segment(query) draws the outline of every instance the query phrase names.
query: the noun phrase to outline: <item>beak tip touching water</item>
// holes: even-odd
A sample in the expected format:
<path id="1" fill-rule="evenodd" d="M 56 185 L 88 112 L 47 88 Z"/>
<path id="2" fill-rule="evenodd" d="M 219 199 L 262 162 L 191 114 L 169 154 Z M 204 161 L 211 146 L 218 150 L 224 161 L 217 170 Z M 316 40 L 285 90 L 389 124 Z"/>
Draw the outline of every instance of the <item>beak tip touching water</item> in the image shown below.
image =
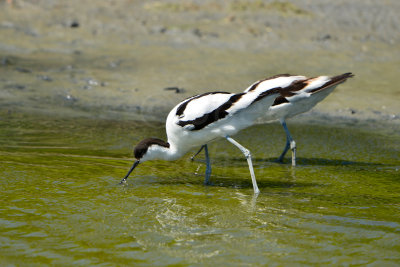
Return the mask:
<path id="1" fill-rule="evenodd" d="M 124 178 L 121 180 L 119 184 L 122 185 L 127 183 L 127 181 L 126 183 L 127 179 L 131 173 L 140 162 L 140 160 L 136 160 L 138 161 L 135 161 L 130 169 Z"/>

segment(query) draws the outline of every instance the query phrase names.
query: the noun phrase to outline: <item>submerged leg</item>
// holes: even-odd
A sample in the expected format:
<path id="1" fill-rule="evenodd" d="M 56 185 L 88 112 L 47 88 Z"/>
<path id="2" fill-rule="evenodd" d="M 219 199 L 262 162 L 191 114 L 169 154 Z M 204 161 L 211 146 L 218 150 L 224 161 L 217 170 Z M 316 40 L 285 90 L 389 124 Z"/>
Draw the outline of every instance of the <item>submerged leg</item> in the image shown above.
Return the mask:
<path id="1" fill-rule="evenodd" d="M 197 153 L 194 154 L 191 158 L 192 162 L 194 160 L 194 156 L 195 158 L 204 148 L 205 152 L 205 159 L 206 165 L 205 178 L 204 183 L 205 185 L 209 185 L 211 184 L 210 180 L 211 172 L 211 164 L 208 152 L 208 148 L 207 144 L 201 146 Z"/>
<path id="2" fill-rule="evenodd" d="M 205 152 L 206 169 L 205 174 L 205 179 L 204 184 L 206 185 L 210 185 L 211 183 L 210 184 L 211 169 L 211 165 L 209 156 L 208 151 L 208 147 L 207 145 L 203 145 L 202 148 L 204 148 Z"/>
<path id="3" fill-rule="evenodd" d="M 202 148 L 204 148 L 208 145 L 202 145 L 198 151 L 198 152 L 195 153 L 191 158 L 192 162 L 196 156 L 204 149 Z"/>
<path id="4" fill-rule="evenodd" d="M 284 149 L 282 153 L 278 159 L 279 162 L 283 162 L 283 159 L 285 155 L 289 149 L 290 148 L 292 152 L 292 166 L 295 166 L 296 164 L 296 143 L 291 136 L 291 135 L 284 120 L 282 120 L 281 123 L 285 131 L 286 135 L 286 144 Z"/>
<path id="5" fill-rule="evenodd" d="M 260 192 L 258 187 L 257 184 L 253 168 L 251 156 L 250 151 L 241 145 L 229 136 L 226 136 L 226 139 L 234 145 L 240 149 L 245 156 L 247 160 L 251 176 L 254 192 L 256 194 L 258 194 Z"/>

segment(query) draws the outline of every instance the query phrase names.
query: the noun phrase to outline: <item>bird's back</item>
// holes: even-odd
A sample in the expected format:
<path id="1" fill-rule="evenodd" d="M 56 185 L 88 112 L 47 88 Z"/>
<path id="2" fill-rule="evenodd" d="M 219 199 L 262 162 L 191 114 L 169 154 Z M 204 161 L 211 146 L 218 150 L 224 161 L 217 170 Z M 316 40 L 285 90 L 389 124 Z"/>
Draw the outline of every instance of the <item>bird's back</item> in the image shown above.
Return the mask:
<path id="1" fill-rule="evenodd" d="M 279 95 L 271 106 L 264 115 L 264 119 L 269 120 L 283 119 L 308 111 L 330 94 L 338 84 L 342 83 L 354 75 L 350 73 L 346 73 L 335 77 L 321 76 L 312 78 L 308 78 L 304 76 L 298 76 L 286 74 L 273 76 L 273 77 L 255 83 L 246 90 L 261 91 L 266 91 L 275 89 L 279 89 Z"/>
<path id="2" fill-rule="evenodd" d="M 236 94 L 224 92 L 212 92 L 194 96 L 183 101 L 174 107 L 169 114 L 167 119 L 166 126 L 168 138 L 172 143 L 177 143 L 194 146 L 201 145 L 221 136 L 232 135 L 249 126 L 268 109 L 277 95 L 276 91 L 269 91 L 264 93 L 246 92 Z"/>

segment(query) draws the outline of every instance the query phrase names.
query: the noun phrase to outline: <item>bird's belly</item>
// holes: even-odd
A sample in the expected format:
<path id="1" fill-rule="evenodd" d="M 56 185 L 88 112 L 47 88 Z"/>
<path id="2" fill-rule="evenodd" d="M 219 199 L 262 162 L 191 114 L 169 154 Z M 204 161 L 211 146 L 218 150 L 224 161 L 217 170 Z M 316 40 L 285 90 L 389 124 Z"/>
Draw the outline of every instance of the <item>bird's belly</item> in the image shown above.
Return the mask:
<path id="1" fill-rule="evenodd" d="M 299 114 L 307 112 L 317 105 L 321 101 L 330 93 L 327 91 L 323 91 L 318 93 L 317 93 L 308 97 L 297 100 L 292 103 L 284 103 L 280 105 L 270 107 L 263 118 L 268 121 L 277 120 L 284 118 L 289 118 Z"/>

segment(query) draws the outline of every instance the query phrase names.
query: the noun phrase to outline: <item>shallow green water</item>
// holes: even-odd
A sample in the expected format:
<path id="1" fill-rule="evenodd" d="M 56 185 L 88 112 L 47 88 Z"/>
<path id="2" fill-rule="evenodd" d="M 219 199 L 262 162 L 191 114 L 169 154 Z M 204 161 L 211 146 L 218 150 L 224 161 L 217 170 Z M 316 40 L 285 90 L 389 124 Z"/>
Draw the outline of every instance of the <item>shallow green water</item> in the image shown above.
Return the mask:
<path id="1" fill-rule="evenodd" d="M 117 185 L 132 163 L 131 146 L 146 136 L 165 137 L 163 125 L 139 122 L 79 119 L 53 119 L 1 112 L 0 117 L 0 259 L 1 263 L 32 266 L 46 264 L 86 266 L 96 264 L 104 266 L 137 265 L 174 265 L 219 264 L 229 265 L 346 264 L 377 264 L 396 265 L 400 259 L 400 136 L 390 136 L 350 127 L 344 128 L 288 123 L 298 144 L 298 165 L 295 169 L 286 164 L 277 164 L 272 161 L 280 153 L 285 141 L 282 128 L 276 124 L 256 126 L 242 132 L 234 138 L 250 149 L 254 157 L 255 171 L 261 194 L 255 199 L 246 162 L 238 150 L 223 139 L 210 145 L 213 168 L 212 180 L 215 186 L 202 186 L 204 166 L 200 161 L 191 162 L 188 156 L 176 162 L 150 162 L 140 165 L 131 176 L 126 187 Z"/>

